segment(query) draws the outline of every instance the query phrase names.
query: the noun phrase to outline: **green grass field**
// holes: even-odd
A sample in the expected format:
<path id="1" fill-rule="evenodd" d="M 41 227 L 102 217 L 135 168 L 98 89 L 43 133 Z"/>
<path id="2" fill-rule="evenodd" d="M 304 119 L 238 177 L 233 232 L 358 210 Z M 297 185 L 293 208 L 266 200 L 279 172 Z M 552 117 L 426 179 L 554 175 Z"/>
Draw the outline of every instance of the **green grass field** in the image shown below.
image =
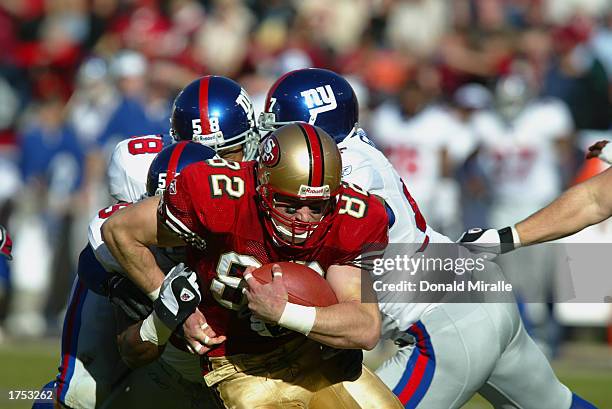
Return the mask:
<path id="1" fill-rule="evenodd" d="M 32 401 L 12 401 L 8 399 L 10 390 L 37 390 L 56 375 L 59 356 L 59 340 L 45 340 L 40 342 L 23 342 L 13 341 L 0 344 L 0 409 L 30 409 Z M 562 354 L 564 358 L 554 363 L 555 370 L 562 381 L 575 391 L 595 404 L 601 409 L 612 409 L 612 350 L 605 345 L 582 344 L 573 344 L 565 347 Z M 487 402 L 476 396 L 465 408 L 470 409 L 490 408 Z"/>

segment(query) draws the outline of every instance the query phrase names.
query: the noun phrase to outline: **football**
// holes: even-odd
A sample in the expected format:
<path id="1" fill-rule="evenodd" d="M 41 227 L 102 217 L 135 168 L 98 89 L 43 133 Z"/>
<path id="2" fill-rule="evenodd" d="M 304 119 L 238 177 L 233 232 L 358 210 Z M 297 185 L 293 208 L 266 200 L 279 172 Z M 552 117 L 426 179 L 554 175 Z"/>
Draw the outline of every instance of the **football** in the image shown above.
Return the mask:
<path id="1" fill-rule="evenodd" d="M 252 272 L 253 276 L 259 283 L 264 284 L 270 283 L 272 279 L 272 274 L 271 269 L 274 264 L 278 264 L 281 268 L 285 285 L 287 289 L 289 302 L 306 306 L 316 306 L 323 307 L 339 303 L 336 296 L 329 284 L 321 275 L 311 268 L 301 264 L 290 262 L 277 262 L 264 265 Z"/>

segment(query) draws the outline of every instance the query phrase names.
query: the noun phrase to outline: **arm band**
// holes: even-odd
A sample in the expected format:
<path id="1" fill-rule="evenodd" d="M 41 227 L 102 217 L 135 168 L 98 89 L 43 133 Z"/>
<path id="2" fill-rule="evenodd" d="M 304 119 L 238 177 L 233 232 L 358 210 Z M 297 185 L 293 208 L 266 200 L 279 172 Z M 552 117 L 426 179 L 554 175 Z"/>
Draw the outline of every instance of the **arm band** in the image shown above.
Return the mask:
<path id="1" fill-rule="evenodd" d="M 501 252 L 502 254 L 515 249 L 521 247 L 521 243 L 520 238 L 516 229 L 514 226 L 509 226 L 502 229 L 498 230 L 498 232 L 500 239 Z"/>
<path id="2" fill-rule="evenodd" d="M 513 239 L 513 243 L 514 241 L 515 248 L 518 248 L 522 246 L 522 245 L 518 231 L 517 231 L 515 226 L 512 226 L 511 228 Z"/>
<path id="3" fill-rule="evenodd" d="M 146 295 L 152 300 L 150 301 L 154 301 L 159 297 L 161 286 Z"/>
<path id="4" fill-rule="evenodd" d="M 307 336 L 313 328 L 316 317 L 316 308 L 304 306 L 287 302 L 278 324 L 283 327 L 303 334 Z"/>
<path id="5" fill-rule="evenodd" d="M 156 312 L 154 311 L 143 321 L 140 330 L 140 337 L 143 341 L 147 341 L 159 346 L 165 344 L 168 340 L 172 332 L 157 316 Z"/>

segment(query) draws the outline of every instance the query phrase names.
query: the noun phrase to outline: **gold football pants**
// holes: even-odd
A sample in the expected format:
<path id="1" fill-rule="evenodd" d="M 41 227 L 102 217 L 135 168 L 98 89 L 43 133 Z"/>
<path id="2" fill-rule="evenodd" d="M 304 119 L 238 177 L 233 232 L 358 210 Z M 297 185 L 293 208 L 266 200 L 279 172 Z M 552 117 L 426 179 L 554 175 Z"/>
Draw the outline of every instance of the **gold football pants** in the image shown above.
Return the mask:
<path id="1" fill-rule="evenodd" d="M 348 399 L 352 400 L 356 406 L 345 406 L 352 408 L 354 407 L 364 409 L 403 409 L 404 407 L 399 400 L 387 387 L 381 380 L 366 367 L 362 365 L 362 372 L 358 379 L 354 381 L 345 381 L 341 383 L 332 385 L 317 392 L 311 401 L 309 409 L 334 409 L 338 407 L 336 397 L 340 398 L 343 402 Z"/>
<path id="2" fill-rule="evenodd" d="M 378 378 L 364 368 L 359 377 L 355 380 L 355 374 L 348 374 L 336 357 L 324 360 L 318 343 L 302 338 L 297 338 L 267 354 L 243 354 L 226 357 L 210 358 L 211 370 L 204 378 L 208 386 L 215 387 L 227 409 L 323 409 L 402 408 L 400 403 Z M 360 405 L 355 399 L 364 399 L 365 405 Z M 376 406 L 371 403 L 371 399 L 377 399 Z M 354 380 L 345 384 L 342 382 Z"/>

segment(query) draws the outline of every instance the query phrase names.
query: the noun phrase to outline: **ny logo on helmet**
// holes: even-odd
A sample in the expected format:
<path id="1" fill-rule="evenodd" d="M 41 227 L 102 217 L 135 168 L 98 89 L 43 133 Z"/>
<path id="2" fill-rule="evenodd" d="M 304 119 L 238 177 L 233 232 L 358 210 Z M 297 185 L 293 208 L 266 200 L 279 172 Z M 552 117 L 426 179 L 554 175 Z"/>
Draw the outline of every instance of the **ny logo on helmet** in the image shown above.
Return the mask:
<path id="1" fill-rule="evenodd" d="M 255 122 L 254 111 L 253 105 L 251 99 L 242 87 L 240 93 L 237 98 L 236 102 L 245 112 L 249 122 L 249 126 L 254 126 Z"/>
<path id="2" fill-rule="evenodd" d="M 337 105 L 336 99 L 330 84 L 312 89 L 302 91 L 300 95 L 304 98 L 310 114 L 309 124 L 314 124 L 315 121 L 318 114 L 336 109 Z"/>

